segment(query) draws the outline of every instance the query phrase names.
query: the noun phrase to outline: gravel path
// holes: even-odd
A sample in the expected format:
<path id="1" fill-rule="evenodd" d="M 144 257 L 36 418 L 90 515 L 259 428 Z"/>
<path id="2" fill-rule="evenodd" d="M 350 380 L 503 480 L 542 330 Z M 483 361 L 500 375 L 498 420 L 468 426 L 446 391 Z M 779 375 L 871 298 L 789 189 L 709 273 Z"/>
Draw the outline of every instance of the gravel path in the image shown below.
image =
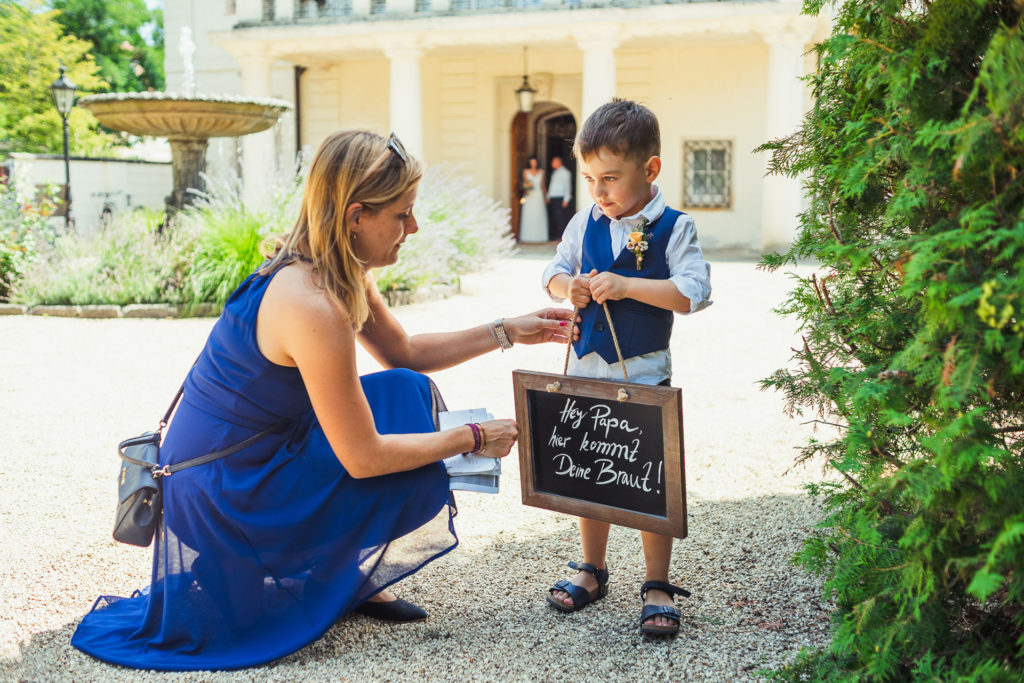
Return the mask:
<path id="1" fill-rule="evenodd" d="M 396 627 L 355 616 L 345 617 L 320 640 L 274 664 L 237 672 L 172 674 L 132 671 L 97 661 L 68 645 L 76 624 L 99 594 L 126 594 L 148 583 L 151 551 L 114 543 L 110 536 L 114 508 L 117 440 L 154 426 L 209 332 L 212 320 L 83 320 L 18 316 L 0 320 L 0 680 L 345 681 L 392 680 L 747 680 L 793 655 L 801 646 L 827 643 L 828 613 L 817 583 L 787 561 L 822 511 L 799 487 L 820 472 L 800 469 L 783 476 L 809 429 L 783 417 L 779 395 L 759 392 L 755 382 L 786 363 L 797 341 L 794 324 L 769 313 L 790 286 L 786 275 L 758 273 L 751 261 L 712 259 L 715 306 L 691 318 L 677 318 L 674 339 L 675 385 L 683 388 L 690 537 L 676 544 L 671 579 L 694 593 L 682 606 L 682 633 L 674 640 L 645 640 L 636 627 L 643 568 L 638 532 L 613 527 L 609 547 L 610 595 L 580 613 L 562 616 L 543 604 L 547 585 L 571 574 L 564 563 L 580 556 L 575 519 L 521 505 L 516 452 L 506 459 L 500 495 L 459 494 L 460 548 L 396 586 L 395 592 L 429 610 L 426 622 Z M 409 332 L 463 327 L 549 305 L 536 284 L 551 247 L 535 247 L 495 264 L 489 274 L 467 277 L 460 297 L 395 309 Z M 513 417 L 512 369 L 561 371 L 562 349 L 547 345 L 491 354 L 433 376 L 451 409 L 487 406 L 498 417 Z M 360 352 L 361 371 L 379 369 L 369 356 Z"/>

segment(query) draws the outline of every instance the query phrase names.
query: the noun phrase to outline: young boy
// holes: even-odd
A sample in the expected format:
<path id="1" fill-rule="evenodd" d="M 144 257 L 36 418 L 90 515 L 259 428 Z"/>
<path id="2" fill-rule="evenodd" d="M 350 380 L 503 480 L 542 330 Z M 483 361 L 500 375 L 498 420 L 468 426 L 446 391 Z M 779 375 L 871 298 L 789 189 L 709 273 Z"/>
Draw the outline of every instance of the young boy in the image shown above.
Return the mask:
<path id="1" fill-rule="evenodd" d="M 614 348 L 602 304 L 607 301 L 631 383 L 669 385 L 671 376 L 670 337 L 674 313 L 688 314 L 710 306 L 710 265 L 703 259 L 692 218 L 667 207 L 661 190 L 653 184 L 661 169 L 659 124 L 648 108 L 628 100 L 616 99 L 600 107 L 586 120 L 575 141 L 574 153 L 594 204 L 580 211 L 569 221 L 554 258 L 542 275 L 542 283 L 554 300 L 569 299 L 581 317 L 568 374 L 603 379 L 621 379 L 624 373 Z M 571 581 L 561 580 L 550 589 L 547 601 L 562 613 L 575 611 L 607 594 L 606 548 L 610 524 L 583 518 L 579 519 L 584 563 L 568 563 L 579 571 Z M 674 607 L 673 595 L 690 595 L 667 582 L 673 537 L 641 531 L 646 567 L 646 579 L 640 591 L 645 604 L 641 614 L 641 632 L 672 635 L 679 631 L 680 612 Z"/>

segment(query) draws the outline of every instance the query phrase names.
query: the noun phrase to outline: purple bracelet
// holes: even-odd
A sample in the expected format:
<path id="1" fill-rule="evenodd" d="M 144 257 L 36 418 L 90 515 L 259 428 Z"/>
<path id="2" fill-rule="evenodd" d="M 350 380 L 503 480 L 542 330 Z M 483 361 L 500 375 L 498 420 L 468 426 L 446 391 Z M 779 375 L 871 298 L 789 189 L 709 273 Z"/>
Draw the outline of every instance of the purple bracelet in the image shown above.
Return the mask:
<path id="1" fill-rule="evenodd" d="M 473 433 L 474 445 L 471 453 L 475 454 L 479 452 L 482 446 L 482 438 L 480 426 L 476 423 L 467 423 Z"/>

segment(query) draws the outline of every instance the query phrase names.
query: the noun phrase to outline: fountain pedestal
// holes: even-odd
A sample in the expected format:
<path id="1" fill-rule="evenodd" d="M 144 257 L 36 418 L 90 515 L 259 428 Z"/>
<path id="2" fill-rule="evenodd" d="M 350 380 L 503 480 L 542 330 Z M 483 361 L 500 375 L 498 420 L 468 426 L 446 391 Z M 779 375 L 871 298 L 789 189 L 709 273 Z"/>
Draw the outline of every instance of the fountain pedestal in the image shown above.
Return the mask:
<path id="1" fill-rule="evenodd" d="M 173 188 L 171 194 L 165 198 L 167 217 L 170 218 L 187 204 L 191 203 L 190 194 L 194 200 L 195 194 L 189 190 L 205 191 L 205 184 L 202 177 L 205 166 L 205 157 L 209 142 L 205 139 L 170 139 L 173 163 Z"/>

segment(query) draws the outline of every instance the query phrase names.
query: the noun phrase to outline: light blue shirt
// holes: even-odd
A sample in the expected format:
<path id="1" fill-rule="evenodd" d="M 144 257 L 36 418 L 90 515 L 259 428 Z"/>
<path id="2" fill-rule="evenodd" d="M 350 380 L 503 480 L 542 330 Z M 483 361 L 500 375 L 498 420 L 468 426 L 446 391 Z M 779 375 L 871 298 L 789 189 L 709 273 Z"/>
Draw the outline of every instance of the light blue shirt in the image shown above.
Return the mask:
<path id="1" fill-rule="evenodd" d="M 691 304 L 690 313 L 695 313 L 711 305 L 710 264 L 704 260 L 692 218 L 682 213 L 675 223 L 666 250 L 666 260 L 672 281 L 680 293 L 689 299 Z M 595 204 L 578 212 L 569 222 L 557 247 L 555 256 L 542 275 L 542 287 L 555 302 L 564 300 L 551 294 L 548 284 L 555 275 L 563 272 L 573 278 L 581 270 L 583 237 L 590 217 L 598 218 L 602 215 L 599 207 Z M 630 381 L 643 384 L 656 384 L 671 377 L 671 355 L 668 348 L 624 360 Z M 611 253 L 618 255 L 627 243 L 629 233 L 636 230 L 643 217 L 652 223 L 660 218 L 666 207 L 663 193 L 654 185 L 654 197 L 637 215 L 610 220 Z M 569 375 L 616 380 L 623 378 L 622 363 L 609 364 L 594 351 L 578 359 L 575 353 L 569 353 Z"/>
<path id="2" fill-rule="evenodd" d="M 569 170 L 562 166 L 551 173 L 548 189 L 548 198 L 560 198 L 565 202 L 572 200 L 572 175 Z"/>

